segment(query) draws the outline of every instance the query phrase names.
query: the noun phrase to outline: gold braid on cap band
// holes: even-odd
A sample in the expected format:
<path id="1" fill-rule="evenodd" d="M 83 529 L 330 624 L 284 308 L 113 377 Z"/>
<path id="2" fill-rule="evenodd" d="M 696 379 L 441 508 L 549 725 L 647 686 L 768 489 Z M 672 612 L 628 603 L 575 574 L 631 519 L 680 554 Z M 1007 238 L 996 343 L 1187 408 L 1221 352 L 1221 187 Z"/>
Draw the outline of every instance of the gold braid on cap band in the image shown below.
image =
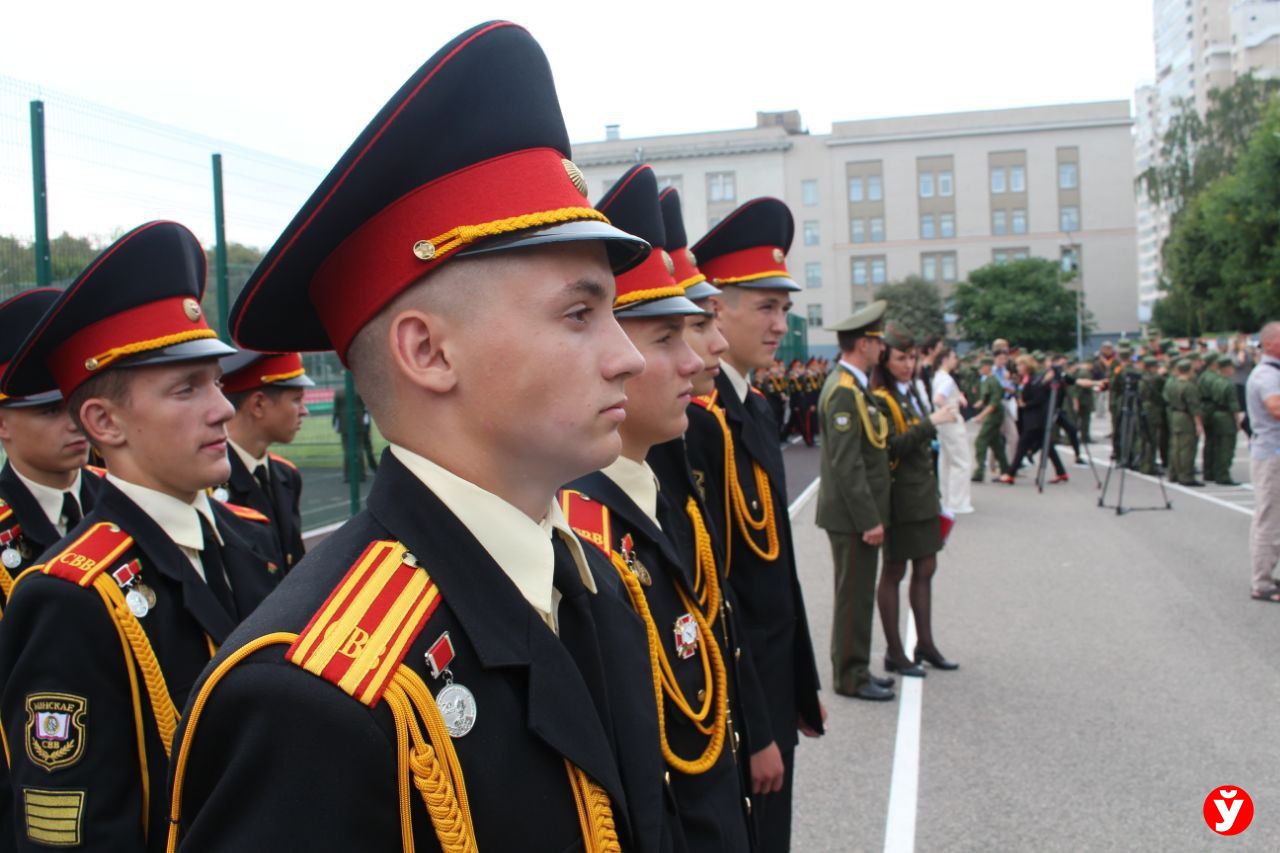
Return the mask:
<path id="1" fill-rule="evenodd" d="M 121 358 L 199 339 L 217 338 L 217 334 L 212 329 L 205 328 L 191 330 L 132 343 L 110 349 L 98 355 L 86 359 L 84 365 L 85 369 L 92 372 L 105 367 Z"/>
<path id="2" fill-rule="evenodd" d="M 707 281 L 707 277 L 703 274 L 699 273 L 685 280 L 678 282 L 678 286 L 683 290 L 687 290 L 691 287 L 702 282 Z"/>
<path id="3" fill-rule="evenodd" d="M 652 301 L 663 298 L 675 297 L 684 295 L 683 288 L 676 286 L 644 289 L 628 293 L 617 297 L 614 302 L 615 309 L 627 306 L 639 302 Z"/>
<path id="4" fill-rule="evenodd" d="M 264 375 L 260 377 L 260 382 L 265 385 L 296 378 L 303 375 L 305 371 L 304 367 L 299 369 L 285 373 Z"/>
<path id="5" fill-rule="evenodd" d="M 441 258 L 465 246 L 482 239 L 542 226 L 576 221 L 593 220 L 609 224 L 607 217 L 596 209 L 588 207 L 570 207 L 537 213 L 532 213 L 475 225 L 461 225 L 429 240 L 420 240 L 413 245 L 413 253 L 421 260 L 427 261 Z"/>
<path id="6" fill-rule="evenodd" d="M 741 276 L 718 278 L 711 279 L 713 284 L 738 284 L 770 278 L 789 278 L 788 272 L 780 270 L 774 270 Z"/>

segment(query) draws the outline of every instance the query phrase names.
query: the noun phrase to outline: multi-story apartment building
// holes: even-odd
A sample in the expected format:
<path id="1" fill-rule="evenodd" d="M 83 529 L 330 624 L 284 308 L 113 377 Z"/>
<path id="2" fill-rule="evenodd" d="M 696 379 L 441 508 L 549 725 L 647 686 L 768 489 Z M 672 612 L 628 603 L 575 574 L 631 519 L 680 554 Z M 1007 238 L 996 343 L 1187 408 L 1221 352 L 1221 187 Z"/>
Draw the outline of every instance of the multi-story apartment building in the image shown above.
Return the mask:
<path id="1" fill-rule="evenodd" d="M 760 113 L 755 128 L 626 140 L 613 128 L 605 141 L 574 145 L 575 161 L 586 175 L 594 198 L 598 198 L 632 162 L 650 162 L 662 183 L 679 187 L 684 204 L 686 226 L 694 240 L 740 203 L 756 196 L 776 196 L 790 204 L 798 229 L 787 263 L 804 291 L 795 295 L 796 311 L 808 321 L 811 350 L 834 353 L 834 335 L 822 329 L 872 300 L 877 287 L 915 274 L 937 283 L 945 298 L 974 268 L 1033 256 L 1058 260 L 1073 252 L 1082 271 L 1083 304 L 1095 317 L 1097 334 L 1111 336 L 1136 329 L 1137 259 L 1129 103 L 1119 101 L 842 122 L 823 135 L 804 133 L 798 113 Z"/>

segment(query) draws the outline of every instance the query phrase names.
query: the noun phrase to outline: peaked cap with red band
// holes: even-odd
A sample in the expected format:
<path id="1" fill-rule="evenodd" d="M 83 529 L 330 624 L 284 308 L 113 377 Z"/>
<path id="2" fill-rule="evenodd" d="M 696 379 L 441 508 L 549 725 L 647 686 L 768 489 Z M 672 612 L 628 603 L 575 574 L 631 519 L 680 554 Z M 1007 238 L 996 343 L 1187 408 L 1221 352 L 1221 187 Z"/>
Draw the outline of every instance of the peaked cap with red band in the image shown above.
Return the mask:
<path id="1" fill-rule="evenodd" d="M 265 256 L 242 292 L 232 312 L 232 336 L 239 345 L 259 351 L 335 350 L 343 360 L 353 338 L 389 301 L 451 258 L 556 242 L 603 241 L 615 273 L 643 261 L 649 246 L 614 227 L 586 200 L 586 181 L 571 160 L 569 142 L 548 63 L 540 47 L 524 29 L 507 22 L 491 22 L 464 32 L 429 59 L 394 95 L 341 158 Z"/>
<path id="2" fill-rule="evenodd" d="M 222 389 L 225 394 L 233 394 L 266 387 L 285 388 L 299 388 L 312 387 L 316 384 L 305 373 L 301 357 L 298 352 L 286 353 L 262 353 L 248 350 L 244 350 L 219 360 L 223 370 Z"/>
<path id="3" fill-rule="evenodd" d="M 746 288 L 794 291 L 802 290 L 791 277 L 785 265 L 785 258 L 794 236 L 794 219 L 786 204 L 778 199 L 765 197 L 748 201 L 729 214 L 692 248 L 702 272 L 717 287 L 732 285 Z"/>
<path id="4" fill-rule="evenodd" d="M 60 296 L 61 291 L 55 288 L 35 288 L 23 292 L 0 304 L 0 373 L 4 372 L 24 339 L 40 321 Z M 6 396 L 0 393 L 0 406 L 8 408 L 24 408 L 50 405 L 61 400 L 62 396 L 51 380 L 47 388 L 21 396 Z"/>
<path id="5" fill-rule="evenodd" d="M 206 269 L 205 253 L 193 233 L 178 223 L 157 220 L 130 231 L 98 255 L 52 305 L 19 348 L 0 381 L 0 392 L 13 396 L 37 393 L 56 385 L 65 398 L 87 380 L 112 367 L 131 367 L 214 358 L 233 352 L 207 324 L 200 302 L 204 292 Z"/>
<path id="6" fill-rule="evenodd" d="M 630 318 L 701 314 L 702 310 L 684 297 L 684 289 L 675 280 L 673 261 L 661 247 L 666 240 L 655 175 L 648 164 L 639 164 L 631 168 L 611 187 L 597 204 L 597 209 L 606 214 L 615 226 L 643 239 L 655 248 L 643 262 L 631 269 L 616 276 L 616 292 L 613 309 L 618 318 Z"/>
<path id="7" fill-rule="evenodd" d="M 690 249 L 684 224 L 679 192 L 673 187 L 668 187 L 661 192 L 659 197 L 666 239 L 663 247 L 671 258 L 675 269 L 675 278 L 684 291 L 686 298 L 696 301 L 718 295 L 721 291 L 707 281 L 705 276 L 698 267 L 696 257 Z"/>

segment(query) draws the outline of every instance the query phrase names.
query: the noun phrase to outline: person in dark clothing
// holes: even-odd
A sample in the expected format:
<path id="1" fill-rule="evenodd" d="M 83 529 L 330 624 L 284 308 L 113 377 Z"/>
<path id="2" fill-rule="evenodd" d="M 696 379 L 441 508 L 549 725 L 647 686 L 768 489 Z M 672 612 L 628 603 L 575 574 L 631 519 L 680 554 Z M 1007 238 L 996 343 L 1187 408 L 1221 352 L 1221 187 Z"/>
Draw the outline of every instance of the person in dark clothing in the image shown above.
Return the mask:
<path id="1" fill-rule="evenodd" d="M 999 482 L 1011 485 L 1015 483 L 1014 475 L 1029 454 L 1043 447 L 1051 392 L 1051 383 L 1046 375 L 1038 375 L 1039 364 L 1031 355 L 1022 355 L 1017 360 L 1020 377 L 1019 403 L 1020 407 L 1019 439 L 1016 452 L 1009 470 L 999 478 Z M 1049 444 L 1049 458 L 1057 475 L 1050 482 L 1057 483 L 1066 482 L 1069 478 L 1054 446 Z"/>

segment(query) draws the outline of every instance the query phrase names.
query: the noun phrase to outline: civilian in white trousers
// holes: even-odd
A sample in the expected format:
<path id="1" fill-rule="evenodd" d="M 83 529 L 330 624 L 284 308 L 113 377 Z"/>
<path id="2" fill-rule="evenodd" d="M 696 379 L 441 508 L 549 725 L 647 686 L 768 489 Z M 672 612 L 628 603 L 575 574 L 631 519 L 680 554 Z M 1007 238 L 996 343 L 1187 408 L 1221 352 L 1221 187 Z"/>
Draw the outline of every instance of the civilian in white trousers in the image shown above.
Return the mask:
<path id="1" fill-rule="evenodd" d="M 938 425 L 937 431 L 939 443 L 938 478 L 943 509 L 953 514 L 966 514 L 974 511 L 971 501 L 971 477 L 974 466 L 973 451 L 964 422 L 958 420 Z M 951 406 L 957 410 L 968 403 L 951 374 L 960 361 L 952 348 L 944 346 L 937 358 L 937 371 L 933 379 L 933 404 L 936 409 Z"/>

